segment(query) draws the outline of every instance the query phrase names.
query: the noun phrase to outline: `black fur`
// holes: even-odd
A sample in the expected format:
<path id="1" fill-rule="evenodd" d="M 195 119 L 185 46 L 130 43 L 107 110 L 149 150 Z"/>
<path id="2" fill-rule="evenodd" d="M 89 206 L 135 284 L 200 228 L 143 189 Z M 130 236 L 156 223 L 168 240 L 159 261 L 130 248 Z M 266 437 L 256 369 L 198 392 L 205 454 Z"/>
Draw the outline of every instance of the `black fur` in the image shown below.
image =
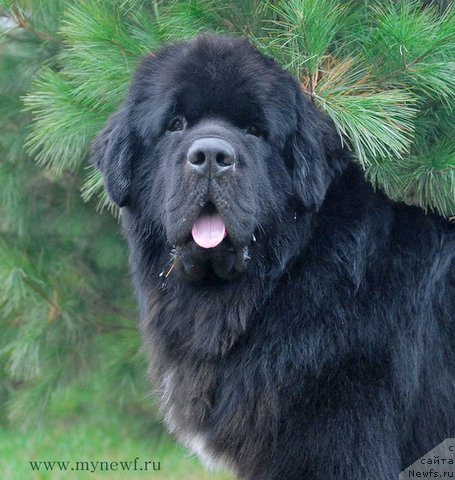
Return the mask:
<path id="1" fill-rule="evenodd" d="M 141 61 L 124 104 L 93 144 L 92 159 L 103 172 L 106 188 L 113 201 L 121 206 L 124 231 L 129 243 L 132 275 L 140 306 L 141 327 L 150 353 L 151 375 L 159 396 L 162 412 L 173 434 L 196 451 L 203 447 L 244 479 L 381 480 L 397 479 L 400 471 L 447 437 L 455 437 L 455 307 L 454 282 L 455 230 L 447 221 L 416 208 L 393 202 L 371 188 L 345 150 L 331 120 L 316 109 L 291 76 L 243 39 L 206 35 L 164 47 Z M 189 171 L 185 156 L 192 141 L 205 136 L 222 137 L 234 147 L 237 157 L 236 171 L 222 179 L 198 177 Z M 190 229 L 203 208 L 209 205 L 223 216 L 229 235 L 219 246 L 205 251 L 191 240 Z M 168 127 L 174 116 L 184 129 Z"/>

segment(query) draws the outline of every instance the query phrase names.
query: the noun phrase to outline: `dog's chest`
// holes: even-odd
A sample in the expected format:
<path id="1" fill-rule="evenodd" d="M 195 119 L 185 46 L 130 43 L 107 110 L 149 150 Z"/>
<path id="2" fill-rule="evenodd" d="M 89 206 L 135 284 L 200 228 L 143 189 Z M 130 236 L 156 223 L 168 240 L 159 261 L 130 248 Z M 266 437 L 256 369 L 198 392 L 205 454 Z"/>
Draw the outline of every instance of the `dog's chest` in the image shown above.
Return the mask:
<path id="1" fill-rule="evenodd" d="M 237 471 L 236 464 L 238 458 L 248 458 L 249 464 L 276 440 L 280 412 L 279 389 L 275 360 L 277 351 L 262 348 L 266 336 L 265 319 L 253 330 L 245 331 L 246 318 L 251 320 L 253 306 L 244 303 L 235 304 L 241 300 L 221 297 L 198 308 L 191 308 L 191 302 L 184 304 L 179 296 L 159 291 L 143 319 L 142 328 L 149 341 L 150 369 L 154 386 L 157 391 L 161 412 L 170 431 L 205 463 L 210 467 L 226 466 L 231 470 Z"/>
<path id="2" fill-rule="evenodd" d="M 207 468 L 212 469 L 228 468 L 235 471 L 235 465 L 227 453 L 216 448 L 211 440 L 211 433 L 206 426 L 212 415 L 214 391 L 216 383 L 212 377 L 211 381 L 203 376 L 195 377 L 191 386 L 181 377 L 181 370 L 177 367 L 172 367 L 165 370 L 162 375 L 159 389 L 160 407 L 167 427 L 193 454 L 197 455 Z"/>
<path id="3" fill-rule="evenodd" d="M 237 459 L 246 457 L 251 462 L 264 453 L 264 449 L 271 448 L 277 437 L 280 413 L 280 390 L 270 375 L 265 374 L 266 364 L 271 365 L 270 362 L 263 363 L 259 357 L 256 362 L 249 351 L 229 360 L 194 364 L 184 362 L 174 363 L 166 361 L 160 356 L 152 369 L 162 414 L 169 430 L 210 468 L 227 468 L 234 472 L 238 472 Z"/>

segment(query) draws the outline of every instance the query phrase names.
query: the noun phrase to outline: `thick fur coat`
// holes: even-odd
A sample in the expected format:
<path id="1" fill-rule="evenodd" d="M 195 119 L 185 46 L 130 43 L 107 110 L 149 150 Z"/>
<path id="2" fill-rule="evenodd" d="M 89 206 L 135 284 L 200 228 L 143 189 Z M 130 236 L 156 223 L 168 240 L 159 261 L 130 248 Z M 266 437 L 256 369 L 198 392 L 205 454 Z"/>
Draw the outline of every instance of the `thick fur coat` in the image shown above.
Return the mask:
<path id="1" fill-rule="evenodd" d="M 252 480 L 386 480 L 397 479 L 400 471 L 446 438 L 455 436 L 455 226 L 418 208 L 393 202 L 372 188 L 343 145 L 331 119 L 317 110 L 295 80 L 271 59 L 255 50 L 245 39 L 206 35 L 165 46 L 141 61 L 124 103 L 92 145 L 92 160 L 102 172 L 108 195 L 122 210 L 123 229 L 129 245 L 132 276 L 140 308 L 140 324 L 150 357 L 150 370 L 167 428 L 208 464 L 224 464 L 240 478 Z M 210 240 L 208 227 L 216 222 L 223 237 Z M 217 245 L 201 247 L 202 236 Z"/>

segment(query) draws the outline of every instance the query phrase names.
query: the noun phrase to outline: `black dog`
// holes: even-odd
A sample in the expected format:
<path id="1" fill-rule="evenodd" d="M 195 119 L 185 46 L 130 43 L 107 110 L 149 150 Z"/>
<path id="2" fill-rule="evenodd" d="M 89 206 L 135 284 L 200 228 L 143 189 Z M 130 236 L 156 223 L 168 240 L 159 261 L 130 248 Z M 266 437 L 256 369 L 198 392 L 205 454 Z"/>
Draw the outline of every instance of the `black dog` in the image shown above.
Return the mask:
<path id="1" fill-rule="evenodd" d="M 104 175 L 105 186 L 112 200 L 121 207 L 124 231 L 130 246 L 132 274 L 140 306 L 141 327 L 148 344 L 152 376 L 168 428 L 207 463 L 222 463 L 244 479 L 381 480 L 397 479 L 400 471 L 446 438 L 455 435 L 455 229 L 447 222 L 422 210 L 391 201 L 371 188 L 343 146 L 331 120 L 316 109 L 293 78 L 268 57 L 255 50 L 245 39 L 206 35 L 164 47 L 141 62 L 122 108 L 110 118 L 107 126 L 93 144 L 92 159 Z"/>

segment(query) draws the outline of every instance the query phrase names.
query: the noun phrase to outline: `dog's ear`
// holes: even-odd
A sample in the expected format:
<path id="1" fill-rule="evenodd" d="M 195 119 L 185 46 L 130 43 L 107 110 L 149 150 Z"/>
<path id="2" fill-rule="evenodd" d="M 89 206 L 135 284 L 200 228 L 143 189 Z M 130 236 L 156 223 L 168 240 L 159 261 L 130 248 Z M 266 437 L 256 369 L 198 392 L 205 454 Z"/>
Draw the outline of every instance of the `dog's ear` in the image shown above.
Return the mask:
<path id="1" fill-rule="evenodd" d="M 328 189 L 333 179 L 343 171 L 349 161 L 349 152 L 342 142 L 333 122 L 329 117 L 318 110 L 313 103 L 299 88 L 296 94 L 296 108 L 297 128 L 291 138 L 288 150 L 291 156 L 289 163 L 292 170 L 292 179 L 294 195 L 301 201 L 305 208 L 317 211 L 322 204 Z"/>
<path id="2" fill-rule="evenodd" d="M 129 198 L 131 177 L 131 170 L 134 148 L 134 141 L 128 119 L 128 109 L 124 107 L 110 116 L 105 127 L 92 143 L 90 157 L 90 162 L 96 166 L 102 173 L 106 190 L 112 201 L 120 207 L 126 206 Z"/>

